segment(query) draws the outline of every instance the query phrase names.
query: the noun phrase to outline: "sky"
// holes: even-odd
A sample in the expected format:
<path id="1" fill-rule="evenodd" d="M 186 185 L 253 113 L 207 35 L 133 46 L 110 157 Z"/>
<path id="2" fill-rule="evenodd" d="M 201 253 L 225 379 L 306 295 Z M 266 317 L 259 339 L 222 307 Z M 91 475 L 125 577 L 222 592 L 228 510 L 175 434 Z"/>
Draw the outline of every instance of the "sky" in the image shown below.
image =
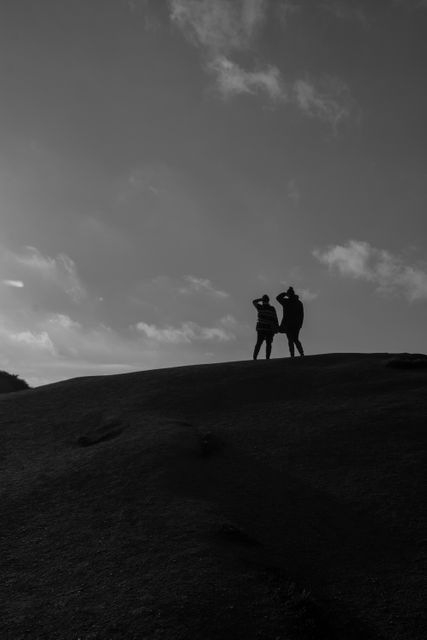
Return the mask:
<path id="1" fill-rule="evenodd" d="M 19 375 L 35 386 L 77 376 L 109 374 L 189 364 L 249 359 L 255 339 L 256 313 L 250 301 L 266 293 L 273 297 L 291 285 L 304 301 L 306 318 L 301 337 L 307 355 L 329 352 L 427 352 L 427 0 L 59 0 L 1 0 L 0 13 L 0 369 Z M 273 357 L 287 356 L 284 335 L 273 344 Z"/>

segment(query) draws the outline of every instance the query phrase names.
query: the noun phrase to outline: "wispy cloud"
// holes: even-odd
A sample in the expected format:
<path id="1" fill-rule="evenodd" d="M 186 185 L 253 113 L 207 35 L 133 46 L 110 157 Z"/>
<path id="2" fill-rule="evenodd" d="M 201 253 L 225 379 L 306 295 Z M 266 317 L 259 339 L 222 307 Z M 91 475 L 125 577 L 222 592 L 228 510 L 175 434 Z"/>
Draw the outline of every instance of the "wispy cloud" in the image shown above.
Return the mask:
<path id="1" fill-rule="evenodd" d="M 209 279 L 200 278 L 192 275 L 188 275 L 184 277 L 185 285 L 179 288 L 179 293 L 186 294 L 191 294 L 195 293 L 208 295 L 217 298 L 228 298 L 229 294 L 222 290 L 216 289 L 212 283 Z"/>
<path id="2" fill-rule="evenodd" d="M 336 270 L 343 276 L 365 280 L 376 285 L 377 289 L 382 292 L 394 293 L 401 292 L 411 301 L 427 299 L 427 272 L 419 267 L 405 264 L 401 258 L 387 251 L 373 247 L 367 242 L 351 240 L 345 245 L 336 245 L 324 250 L 316 250 L 312 253 L 320 262 Z"/>
<path id="3" fill-rule="evenodd" d="M 227 354 L 232 340 L 239 347 L 239 338 L 246 330 L 245 326 L 237 322 L 232 315 L 225 315 L 216 321 L 218 305 L 231 305 L 231 298 L 228 293 L 208 279 L 194 274 L 180 277 L 158 277 L 147 282 L 141 289 L 138 296 L 140 304 L 130 304 L 128 320 L 115 327 L 113 315 L 104 317 L 108 310 L 105 304 L 102 309 L 98 302 L 87 293 L 78 275 L 75 263 L 65 253 L 53 258 L 32 247 L 16 252 L 3 247 L 0 253 L 0 271 L 8 276 L 6 284 L 0 280 L 0 369 L 19 373 L 32 384 L 39 384 L 89 372 L 96 374 L 169 366 L 200 361 L 207 345 L 220 356 L 221 352 Z M 136 330 L 134 316 L 135 308 L 143 321 Z M 14 289 L 17 282 L 26 283 L 24 288 Z M 128 301 L 126 293 L 120 299 L 125 306 Z M 83 291 L 85 295 L 84 300 L 79 297 Z M 76 297 L 80 304 L 73 304 Z"/>
<path id="4" fill-rule="evenodd" d="M 265 93 L 272 101 L 284 100 L 286 95 L 281 78 L 280 71 L 275 66 L 269 66 L 263 69 L 251 71 L 247 71 L 224 56 L 220 56 L 213 59 L 208 66 L 209 70 L 215 74 L 217 80 L 218 88 L 223 97 L 230 97 L 241 94 L 248 94 Z"/>
<path id="5" fill-rule="evenodd" d="M 266 7 L 266 0 L 170 0 L 171 14 L 172 21 L 176 23 L 193 43 L 205 47 L 213 56 L 226 53 L 233 50 L 242 50 L 248 48 L 257 30 L 263 21 Z"/>
<path id="6" fill-rule="evenodd" d="M 209 69 L 215 73 L 219 91 L 224 98 L 231 98 L 240 94 L 265 94 L 273 103 L 292 104 L 298 107 L 307 117 L 316 118 L 328 123 L 335 131 L 340 123 L 351 116 L 355 103 L 346 84 L 336 78 L 328 77 L 316 82 L 305 79 L 300 79 L 291 84 L 285 83 L 278 68 L 273 65 L 262 70 L 246 71 L 238 65 L 225 57 L 219 57 L 210 62 Z"/>
<path id="7" fill-rule="evenodd" d="M 232 316 L 226 316 L 220 320 L 216 326 L 205 327 L 191 321 L 184 322 L 178 326 L 172 326 L 160 327 L 154 324 L 150 324 L 143 322 L 137 323 L 136 328 L 147 338 L 155 342 L 172 344 L 215 341 L 226 342 L 233 340 L 235 336 L 232 329 L 238 324 Z"/>
<path id="8" fill-rule="evenodd" d="M 7 315 L 0 313 L 0 368 L 19 373 L 32 384 L 41 384 L 75 375 L 81 375 L 83 371 L 90 371 L 96 374 L 140 369 L 149 366 L 155 366 L 158 362 L 156 355 L 149 348 L 145 348 L 132 337 L 123 336 L 109 327 L 101 323 L 91 324 L 83 324 L 74 320 L 66 314 L 51 314 L 26 307 L 23 314 L 9 309 Z"/>
<path id="9" fill-rule="evenodd" d="M 48 333 L 45 330 L 38 333 L 28 330 L 17 332 L 10 331 L 6 333 L 3 329 L 3 335 L 6 335 L 8 339 L 11 343 L 25 345 L 38 350 L 46 351 L 52 355 L 56 355 L 56 351 Z"/>
<path id="10" fill-rule="evenodd" d="M 72 298 L 75 302 L 79 302 L 86 297 L 86 291 L 78 276 L 75 263 L 70 257 L 63 253 L 59 254 L 56 258 L 45 256 L 36 248 L 28 246 L 22 253 L 7 252 L 7 261 L 11 264 L 23 268 L 28 272 L 34 274 L 38 277 L 57 286 Z"/>
<path id="11" fill-rule="evenodd" d="M 215 78 L 219 92 L 225 98 L 242 94 L 252 94 L 265 92 L 271 99 L 275 100 L 282 97 L 280 73 L 276 67 L 269 65 L 251 70 L 246 70 L 231 60 L 230 55 L 233 51 L 243 51 L 250 47 L 265 18 L 268 3 L 264 0 L 170 0 L 172 22 L 179 26 L 190 41 L 204 49 L 207 57 L 206 68 Z"/>
<path id="12" fill-rule="evenodd" d="M 307 288 L 299 288 L 298 290 L 298 294 L 304 302 L 310 303 L 319 297 L 319 294 Z"/>
<path id="13" fill-rule="evenodd" d="M 298 80 L 294 83 L 293 90 L 294 100 L 301 110 L 309 117 L 316 117 L 329 123 L 335 128 L 339 125 L 341 121 L 349 117 L 352 109 L 352 101 L 348 87 L 342 82 L 335 78 L 328 77 L 323 79 L 317 86 L 311 81 L 307 80 Z"/>
<path id="14" fill-rule="evenodd" d="M 157 362 L 147 349 L 143 350 L 133 337 L 123 336 L 94 318 L 96 304 L 89 297 L 78 275 L 74 261 L 63 253 L 54 258 L 44 255 L 34 247 L 27 247 L 21 251 L 14 251 L 1 246 L 0 257 L 1 270 L 13 276 L 0 287 L 0 368 L 19 373 L 32 383 L 37 384 L 67 377 L 72 373 L 77 376 L 82 370 L 100 371 L 107 365 L 118 371 L 125 369 L 146 367 Z M 21 289 L 19 297 L 13 294 L 13 286 Z M 71 317 L 68 312 L 79 314 L 79 322 Z"/>
<path id="15" fill-rule="evenodd" d="M 219 94 L 225 99 L 231 98 L 241 95 L 262 95 L 275 104 L 294 104 L 305 116 L 317 118 L 330 124 L 334 129 L 351 114 L 353 105 L 348 87 L 342 82 L 333 78 L 324 78 L 317 82 L 301 79 L 290 82 L 284 80 L 278 67 L 272 64 L 256 65 L 248 69 L 235 62 L 232 58 L 233 53 L 253 48 L 256 36 L 267 18 L 267 10 L 272 5 L 264 0 L 170 0 L 171 20 L 181 29 L 188 40 L 202 49 L 205 55 L 205 67 L 214 78 Z M 276 7 L 279 11 L 282 20 L 286 20 L 289 15 L 300 10 L 300 4 L 287 0 Z M 329 10 L 338 12 L 338 5 L 331 5 Z"/>

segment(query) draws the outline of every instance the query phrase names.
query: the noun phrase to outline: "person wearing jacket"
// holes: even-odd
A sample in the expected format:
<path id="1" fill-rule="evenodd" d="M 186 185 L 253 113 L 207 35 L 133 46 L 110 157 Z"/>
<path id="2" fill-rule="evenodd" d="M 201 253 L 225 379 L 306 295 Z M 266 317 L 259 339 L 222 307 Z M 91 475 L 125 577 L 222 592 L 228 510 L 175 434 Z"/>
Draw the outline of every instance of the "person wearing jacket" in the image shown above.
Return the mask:
<path id="1" fill-rule="evenodd" d="M 279 328 L 277 314 L 276 310 L 273 306 L 269 304 L 269 295 L 264 295 L 260 298 L 253 300 L 253 304 L 257 310 L 258 314 L 258 318 L 256 326 L 257 336 L 257 340 L 253 354 L 253 359 L 256 360 L 258 356 L 261 346 L 265 340 L 266 344 L 266 359 L 270 359 L 273 339 Z"/>
<path id="2" fill-rule="evenodd" d="M 290 355 L 293 359 L 295 355 L 295 346 L 300 356 L 304 356 L 303 348 L 299 338 L 299 333 L 303 324 L 304 316 L 304 309 L 303 304 L 291 286 L 287 291 L 279 294 L 276 299 L 283 308 L 283 317 L 279 329 L 279 333 L 285 333 L 287 337 Z"/>

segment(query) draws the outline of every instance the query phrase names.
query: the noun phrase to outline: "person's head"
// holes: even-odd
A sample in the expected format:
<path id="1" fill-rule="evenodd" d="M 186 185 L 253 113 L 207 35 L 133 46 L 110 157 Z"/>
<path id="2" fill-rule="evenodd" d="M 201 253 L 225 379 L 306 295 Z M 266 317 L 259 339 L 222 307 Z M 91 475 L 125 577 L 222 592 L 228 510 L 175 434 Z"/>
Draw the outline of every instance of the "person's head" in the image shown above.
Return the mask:
<path id="1" fill-rule="evenodd" d="M 269 296 L 266 294 L 264 294 L 261 299 L 264 305 L 265 304 L 269 304 L 269 300 L 270 300 Z"/>
<path id="2" fill-rule="evenodd" d="M 293 287 L 290 286 L 287 290 L 286 293 L 289 297 L 291 297 L 295 296 L 295 292 L 293 288 Z"/>

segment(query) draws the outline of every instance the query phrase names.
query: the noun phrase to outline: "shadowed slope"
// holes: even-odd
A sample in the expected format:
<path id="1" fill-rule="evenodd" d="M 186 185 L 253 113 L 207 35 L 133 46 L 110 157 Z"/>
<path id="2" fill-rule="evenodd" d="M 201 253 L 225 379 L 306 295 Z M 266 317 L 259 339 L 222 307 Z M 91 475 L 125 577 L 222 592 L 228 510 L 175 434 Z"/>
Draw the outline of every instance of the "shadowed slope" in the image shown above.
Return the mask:
<path id="1" fill-rule="evenodd" d="M 389 355 L 341 355 L 199 366 L 113 376 L 75 379 L 0 399 L 3 535 L 2 549 L 8 604 L 2 617 L 5 637 L 118 638 L 237 638 L 405 638 L 413 640 L 423 637 L 423 582 L 425 578 L 425 515 L 420 501 L 425 434 L 427 370 L 388 369 Z M 312 599 L 301 593 L 310 589 Z"/>

